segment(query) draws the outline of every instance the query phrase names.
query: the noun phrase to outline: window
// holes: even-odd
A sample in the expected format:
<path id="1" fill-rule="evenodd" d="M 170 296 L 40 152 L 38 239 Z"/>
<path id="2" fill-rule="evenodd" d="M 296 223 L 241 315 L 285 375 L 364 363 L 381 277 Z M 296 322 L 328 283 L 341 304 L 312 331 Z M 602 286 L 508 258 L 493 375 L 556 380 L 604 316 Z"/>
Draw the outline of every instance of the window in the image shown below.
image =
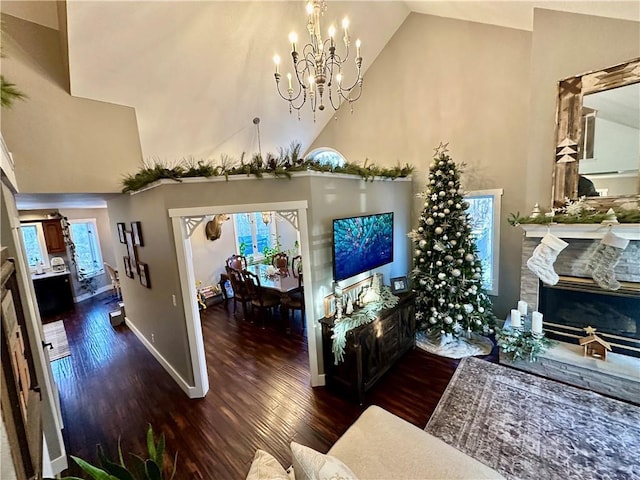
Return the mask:
<path id="1" fill-rule="evenodd" d="M 499 259 L 499 245 L 500 217 L 502 189 L 467 192 L 465 198 L 469 205 L 468 212 L 471 230 L 474 237 L 483 270 L 482 287 L 491 295 L 498 295 Z"/>
<path id="2" fill-rule="evenodd" d="M 330 165 L 334 167 L 341 167 L 345 165 L 346 161 L 344 157 L 337 151 L 333 149 L 326 147 L 321 147 L 316 149 L 315 149 L 306 156 L 311 160 L 316 161 L 322 164 Z"/>
<path id="3" fill-rule="evenodd" d="M 233 215 L 236 235 L 236 250 L 238 254 L 248 257 L 251 257 L 250 261 L 259 261 L 264 257 L 263 253 L 265 249 L 274 247 L 275 229 L 273 219 L 273 215 L 269 212 L 250 212 L 252 213 L 237 214 Z M 268 219 L 268 224 L 263 221 Z"/>
<path id="4" fill-rule="evenodd" d="M 35 269 L 41 262 L 45 269 L 49 267 L 49 259 L 47 253 L 46 245 L 43 228 L 41 223 L 37 222 L 38 223 L 25 223 L 21 224 L 21 230 L 29 267 Z"/>
<path id="5" fill-rule="evenodd" d="M 71 238 L 75 246 L 75 254 L 78 271 L 83 273 L 87 276 L 94 276 L 104 272 L 96 221 L 95 219 L 86 219 L 82 220 L 69 220 Z"/>

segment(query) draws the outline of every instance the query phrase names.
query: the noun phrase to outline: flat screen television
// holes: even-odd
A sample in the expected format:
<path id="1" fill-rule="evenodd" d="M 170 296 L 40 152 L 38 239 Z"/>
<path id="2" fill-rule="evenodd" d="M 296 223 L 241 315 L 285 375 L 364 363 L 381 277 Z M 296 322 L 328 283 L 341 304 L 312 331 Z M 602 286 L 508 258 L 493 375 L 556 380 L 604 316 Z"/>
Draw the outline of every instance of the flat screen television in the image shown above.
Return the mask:
<path id="1" fill-rule="evenodd" d="M 393 212 L 384 213 L 336 219 L 333 220 L 333 266 L 334 280 L 339 281 L 392 262 L 393 258 Z"/>

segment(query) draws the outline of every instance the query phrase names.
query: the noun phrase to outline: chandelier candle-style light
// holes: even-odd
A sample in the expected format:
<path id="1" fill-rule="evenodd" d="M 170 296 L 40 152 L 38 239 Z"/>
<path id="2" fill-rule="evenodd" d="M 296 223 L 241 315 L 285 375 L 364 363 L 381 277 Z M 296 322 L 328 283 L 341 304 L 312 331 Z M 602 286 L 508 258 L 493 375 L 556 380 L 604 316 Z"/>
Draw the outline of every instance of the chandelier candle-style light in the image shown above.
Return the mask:
<path id="1" fill-rule="evenodd" d="M 290 113 L 295 109 L 300 119 L 300 110 L 308 98 L 315 118 L 316 109 L 322 111 L 325 107 L 325 94 L 334 110 L 338 109 L 344 100 L 351 104 L 360 98 L 362 91 L 363 78 L 361 72 L 362 58 L 360 52 L 361 43 L 359 39 L 355 43 L 356 49 L 355 64 L 357 68 L 357 77 L 351 86 L 344 86 L 343 68 L 349 57 L 350 39 L 348 31 L 349 22 L 346 16 L 342 22 L 345 50 L 343 58 L 336 51 L 335 41 L 336 29 L 332 24 L 328 29 L 328 38 L 323 41 L 320 24 L 320 18 L 327 9 L 326 0 L 313 0 L 306 5 L 308 17 L 307 29 L 311 40 L 300 51 L 297 44 L 299 38 L 295 32 L 289 33 L 289 40 L 292 46 L 291 54 L 294 74 L 287 73 L 288 86 L 286 91 L 286 95 L 282 93 L 280 85 L 280 59 L 279 55 L 274 55 L 275 69 L 275 79 L 278 92 L 282 98 L 289 102 L 289 109 Z"/>

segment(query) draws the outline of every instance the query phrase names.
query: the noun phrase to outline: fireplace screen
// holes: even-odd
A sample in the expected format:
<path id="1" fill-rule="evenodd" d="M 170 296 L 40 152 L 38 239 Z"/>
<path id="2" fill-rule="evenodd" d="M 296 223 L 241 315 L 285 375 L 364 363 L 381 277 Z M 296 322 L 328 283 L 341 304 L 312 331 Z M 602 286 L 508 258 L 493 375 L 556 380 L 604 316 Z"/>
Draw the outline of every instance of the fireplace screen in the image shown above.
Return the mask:
<path id="1" fill-rule="evenodd" d="M 565 277 L 561 277 L 561 281 L 556 286 L 549 286 L 541 282 L 539 292 L 539 310 L 545 315 L 545 331 L 550 338 L 575 343 L 577 338 L 585 335 L 583 328 L 589 326 L 596 328 L 598 334 L 611 344 L 614 352 L 640 357 L 640 292 L 639 287 L 628 283 L 624 289 L 614 292 L 604 291 L 589 279 Z"/>

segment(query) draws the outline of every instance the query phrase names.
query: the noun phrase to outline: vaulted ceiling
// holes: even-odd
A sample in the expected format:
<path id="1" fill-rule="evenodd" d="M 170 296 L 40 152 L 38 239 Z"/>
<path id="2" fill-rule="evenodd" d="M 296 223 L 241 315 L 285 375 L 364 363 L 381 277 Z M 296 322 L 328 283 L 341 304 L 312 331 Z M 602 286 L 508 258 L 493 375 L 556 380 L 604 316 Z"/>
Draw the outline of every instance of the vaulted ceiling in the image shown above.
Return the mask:
<path id="1" fill-rule="evenodd" d="M 288 33 L 297 30 L 301 43 L 305 36 L 305 2 L 221 1 L 68 1 L 67 20 L 71 93 L 76 96 L 135 107 L 144 157 L 175 161 L 185 157 L 216 158 L 222 153 L 238 158 L 243 151 L 250 155 L 258 150 L 258 138 L 253 119 L 259 116 L 262 152 L 271 151 L 297 140 L 306 148 L 333 117 L 332 108 L 317 113 L 315 119 L 309 109 L 304 107 L 299 118 L 276 93 L 272 57 L 276 52 L 283 58 L 282 73 L 290 72 Z M 361 38 L 365 73 L 364 95 L 373 94 L 367 90 L 366 71 L 409 14 L 415 12 L 494 24 L 519 29 L 532 30 L 534 6 L 640 21 L 640 1 L 560 1 L 548 2 L 502 1 L 426 1 L 390 2 L 368 1 L 345 2 L 329 1 L 322 28 L 339 24 L 343 16 L 349 16 L 352 39 Z M 31 20 L 56 29 L 58 25 L 49 14 L 55 10 L 41 2 L 18 2 L 2 11 L 26 10 L 25 4 L 36 4 Z M 389 88 L 393 88 L 393 72 L 389 72 Z M 349 121 L 347 115 L 338 121 Z"/>

